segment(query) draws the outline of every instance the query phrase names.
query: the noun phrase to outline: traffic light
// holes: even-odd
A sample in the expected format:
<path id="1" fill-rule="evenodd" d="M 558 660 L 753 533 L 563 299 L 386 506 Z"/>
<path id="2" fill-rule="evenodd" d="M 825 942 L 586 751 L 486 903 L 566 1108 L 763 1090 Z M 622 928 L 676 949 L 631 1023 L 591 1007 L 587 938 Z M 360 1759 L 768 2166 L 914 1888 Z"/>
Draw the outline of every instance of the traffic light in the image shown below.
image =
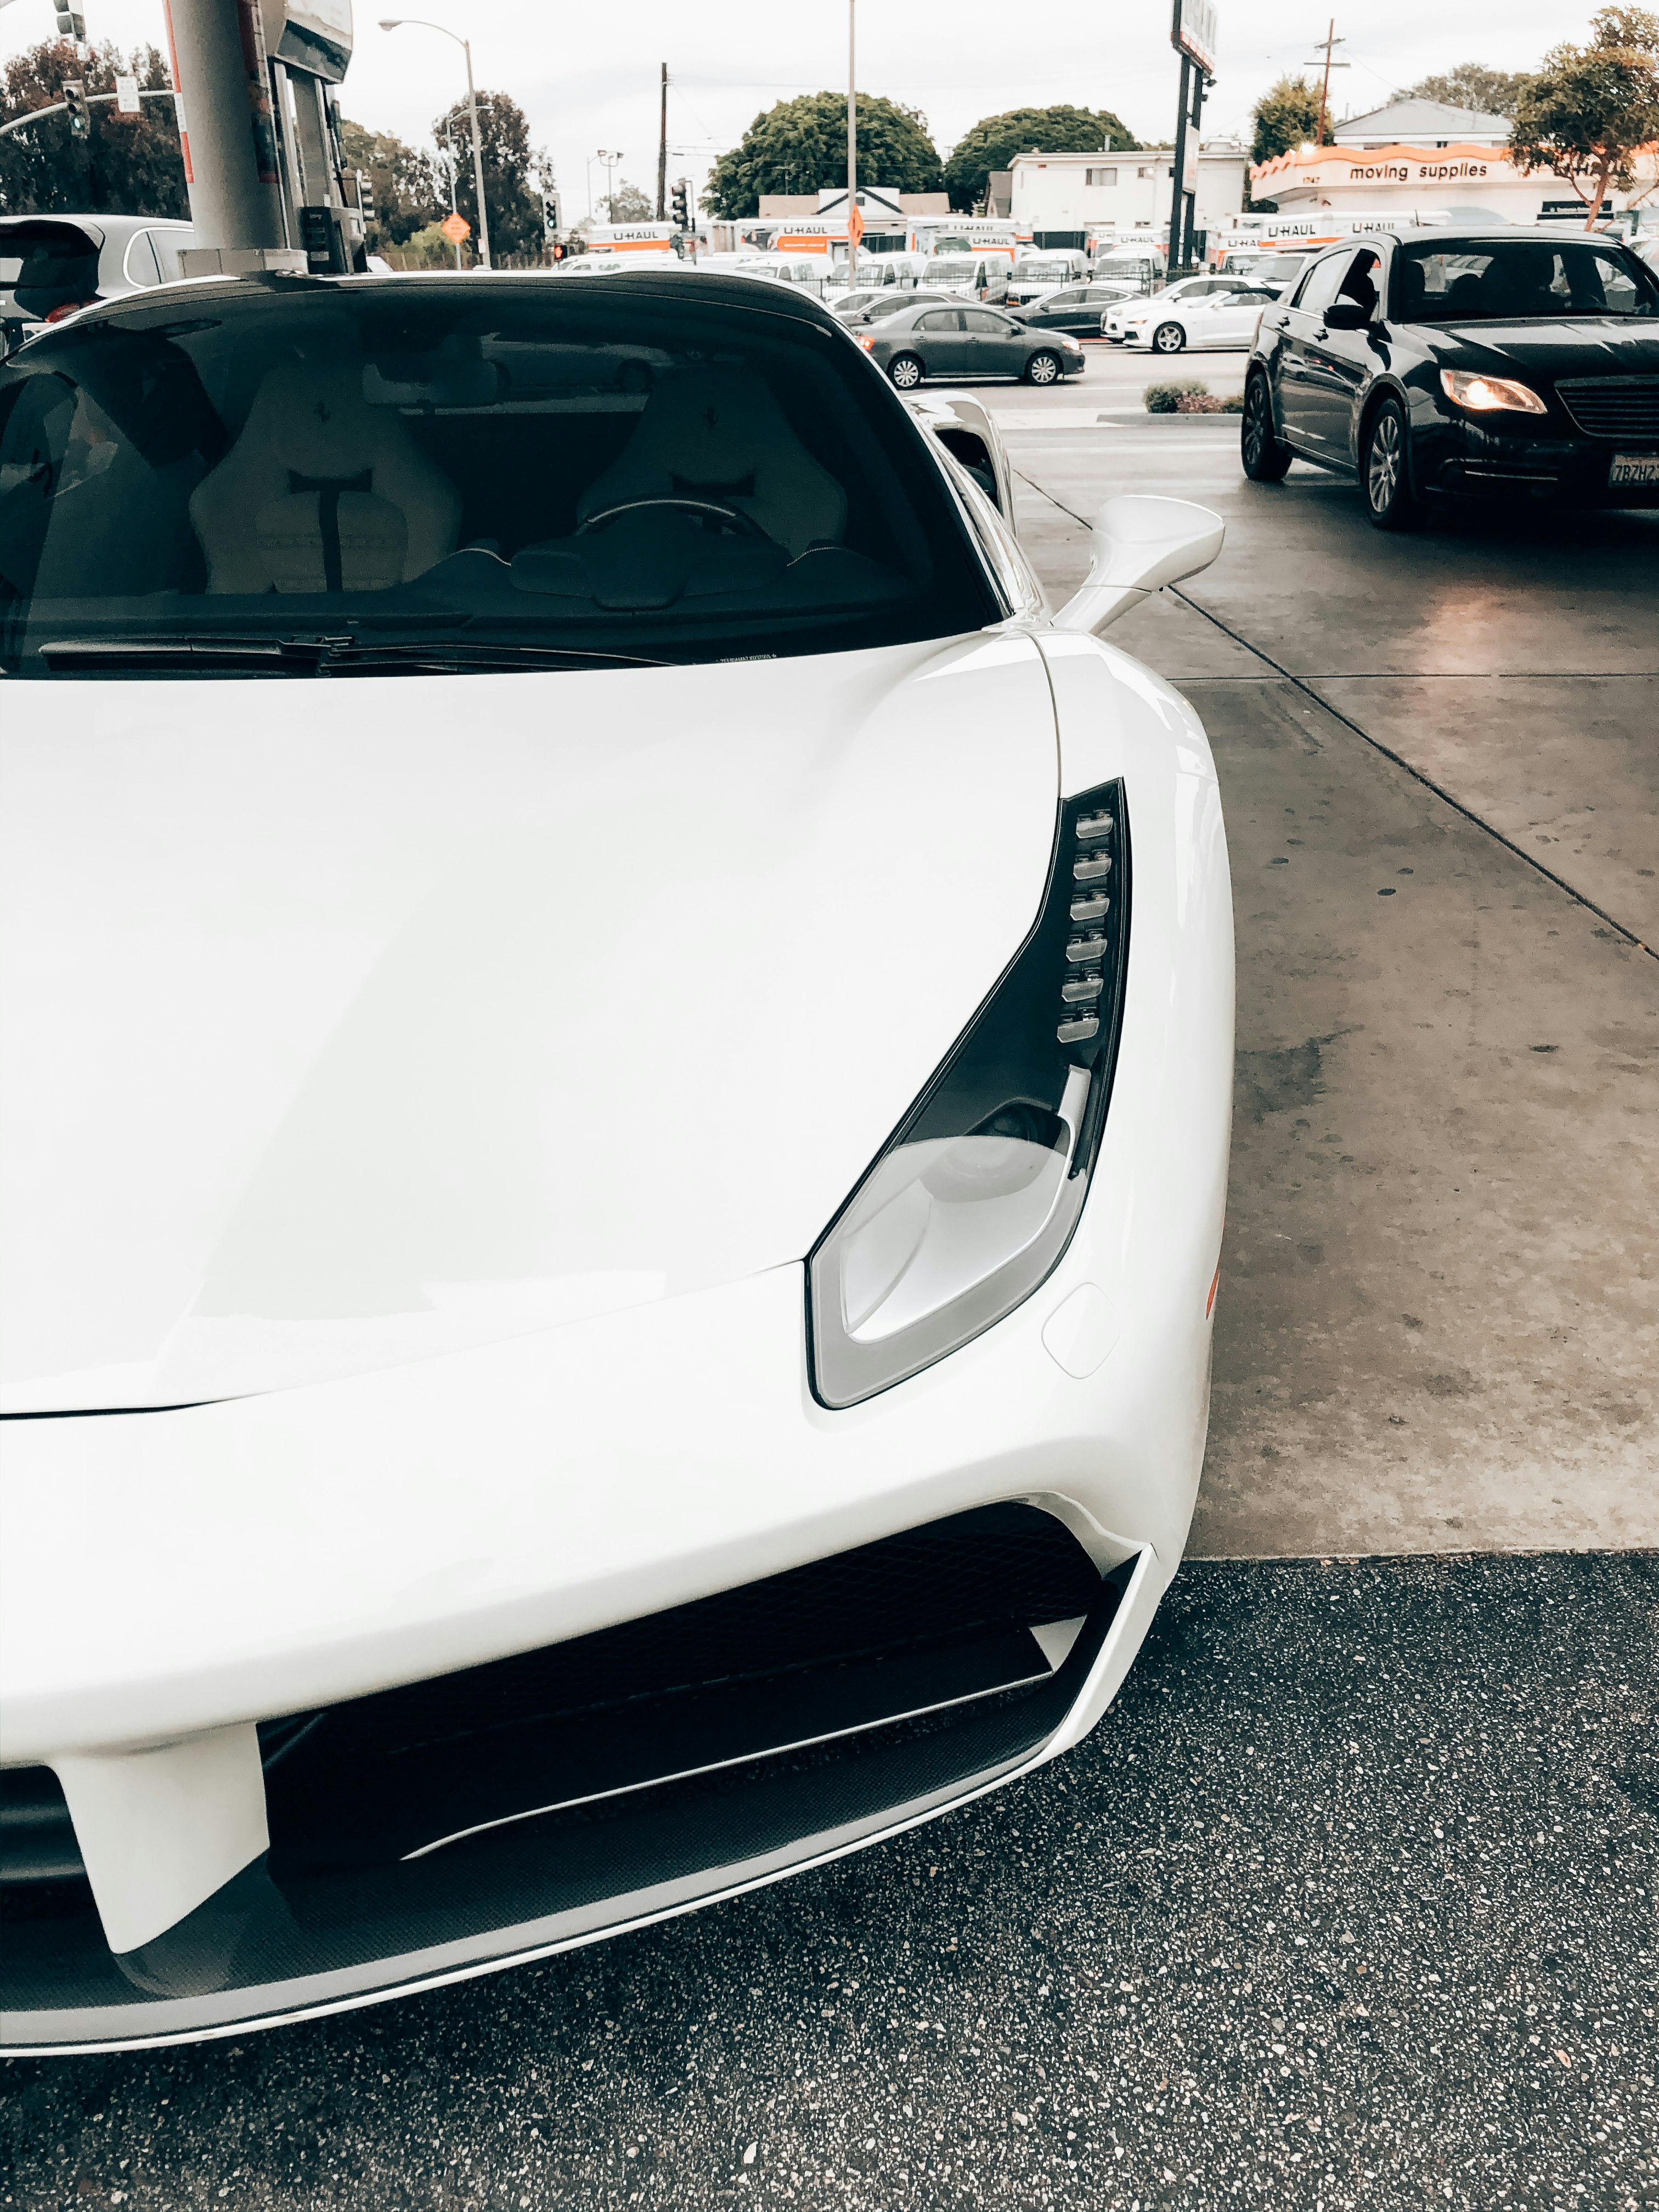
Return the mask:
<path id="1" fill-rule="evenodd" d="M 689 181 L 683 179 L 675 183 L 671 199 L 671 210 L 673 222 L 683 230 L 690 228 L 689 198 Z"/>
<path id="2" fill-rule="evenodd" d="M 56 12 L 56 27 L 60 38 L 71 39 L 78 45 L 85 43 L 85 20 L 82 12 L 60 6 Z"/>
<path id="3" fill-rule="evenodd" d="M 65 81 L 61 87 L 67 111 L 67 118 L 70 131 L 75 137 L 86 137 L 89 131 L 89 112 L 84 84 L 77 81 Z"/>

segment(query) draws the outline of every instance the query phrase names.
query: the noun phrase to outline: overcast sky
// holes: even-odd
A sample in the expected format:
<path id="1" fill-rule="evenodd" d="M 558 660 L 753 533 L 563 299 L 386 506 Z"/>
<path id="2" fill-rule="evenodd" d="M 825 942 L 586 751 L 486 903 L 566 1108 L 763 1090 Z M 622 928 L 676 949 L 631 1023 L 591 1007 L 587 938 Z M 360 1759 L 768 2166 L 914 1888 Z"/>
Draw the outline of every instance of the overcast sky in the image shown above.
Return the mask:
<path id="1" fill-rule="evenodd" d="M 726 0 L 699 9 L 654 0 L 606 5 L 549 4 L 549 0 L 425 0 L 434 19 L 471 37 L 478 85 L 509 91 L 527 112 L 533 138 L 553 153 L 569 220 L 586 212 L 590 157 L 599 146 L 624 153 L 618 173 L 654 194 L 659 61 L 670 64 L 670 173 L 702 179 L 717 152 L 737 141 L 758 111 L 799 93 L 845 85 L 847 20 L 844 0 L 803 7 L 798 0 Z M 942 154 L 979 118 L 1014 106 L 1064 101 L 1113 110 L 1145 140 L 1173 136 L 1178 75 L 1164 5 L 1105 9 L 1095 0 L 1042 0 L 1024 9 L 965 0 L 951 8 L 859 0 L 859 88 L 921 109 Z M 1476 0 L 1452 12 L 1439 0 L 1396 0 L 1383 14 L 1352 18 L 1339 55 L 1352 65 L 1332 78 L 1336 114 L 1374 108 L 1396 88 L 1468 58 L 1511 70 L 1530 67 L 1555 40 L 1583 35 L 1594 0 L 1562 9 L 1540 0 Z M 460 51 L 427 30 L 379 31 L 377 15 L 392 0 L 356 0 L 356 51 L 343 90 L 347 114 L 418 143 L 465 81 Z M 1221 0 L 1218 80 L 1206 113 L 1206 136 L 1248 131 L 1250 104 L 1280 72 L 1312 61 L 1329 14 L 1289 0 Z M 88 35 L 126 46 L 163 38 L 161 0 L 85 0 Z M 0 10 L 0 50 L 9 54 L 52 33 L 52 0 L 18 0 Z M 593 167 L 592 191 L 603 191 L 603 168 Z"/>

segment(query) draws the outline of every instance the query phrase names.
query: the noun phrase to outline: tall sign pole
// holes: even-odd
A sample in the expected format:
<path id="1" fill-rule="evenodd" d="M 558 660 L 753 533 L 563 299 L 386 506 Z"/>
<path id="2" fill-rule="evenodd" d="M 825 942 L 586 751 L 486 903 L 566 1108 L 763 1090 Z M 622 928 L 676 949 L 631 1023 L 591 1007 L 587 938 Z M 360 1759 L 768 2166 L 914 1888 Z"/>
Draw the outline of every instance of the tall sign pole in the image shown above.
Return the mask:
<path id="1" fill-rule="evenodd" d="M 1180 98 L 1171 180 L 1171 204 L 1166 275 L 1172 279 L 1186 264 L 1191 251 L 1196 194 L 1186 189 L 1187 141 L 1190 125 L 1197 153 L 1205 90 L 1213 83 L 1218 21 L 1216 0 L 1173 0 L 1171 42 L 1181 58 Z"/>
<path id="2" fill-rule="evenodd" d="M 668 70 L 665 61 L 661 64 L 660 82 L 659 136 L 656 201 L 656 219 L 659 223 L 666 218 L 667 109 Z"/>

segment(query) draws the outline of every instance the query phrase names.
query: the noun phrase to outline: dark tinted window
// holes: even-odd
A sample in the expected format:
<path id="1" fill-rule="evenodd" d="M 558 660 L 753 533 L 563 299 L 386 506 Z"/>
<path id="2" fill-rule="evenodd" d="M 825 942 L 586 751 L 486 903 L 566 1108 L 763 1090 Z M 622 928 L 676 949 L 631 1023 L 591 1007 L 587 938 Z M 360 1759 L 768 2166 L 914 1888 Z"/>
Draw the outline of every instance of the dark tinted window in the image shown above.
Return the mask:
<path id="1" fill-rule="evenodd" d="M 960 633 L 1001 611 L 918 431 L 867 362 L 832 329 L 724 296 L 664 299 L 623 278 L 602 286 L 529 285 L 474 276 L 283 291 L 258 287 L 142 295 L 130 306 L 43 334 L 0 371 L 0 659 L 10 672 L 42 675 L 41 644 L 105 641 L 140 664 L 139 646 L 221 639 L 355 638 L 390 657 L 401 642 L 438 656 L 516 647 L 672 659 L 796 653 Z M 53 665 L 82 673 L 87 654 Z"/>
<path id="2" fill-rule="evenodd" d="M 1521 238 L 1498 241 L 1438 241 L 1406 246 L 1398 258 L 1395 276 L 1395 313 L 1403 320 L 1445 321 L 1528 319 L 1567 315 L 1659 316 L 1659 287 L 1651 273 L 1617 247 L 1588 240 L 1549 240 Z"/>
<path id="3" fill-rule="evenodd" d="M 1348 249 L 1328 256 L 1314 264 L 1307 271 L 1296 294 L 1292 305 L 1310 313 L 1316 313 L 1334 299 L 1343 277 L 1352 261 L 1352 251 Z"/>
<path id="4" fill-rule="evenodd" d="M 99 246 L 76 225 L 39 221 L 0 226 L 0 301 L 27 317 L 40 319 L 93 300 L 98 290 Z"/>
<path id="5" fill-rule="evenodd" d="M 961 328 L 960 310 L 941 309 L 918 317 L 914 327 L 920 331 L 934 332 L 955 331 Z"/>

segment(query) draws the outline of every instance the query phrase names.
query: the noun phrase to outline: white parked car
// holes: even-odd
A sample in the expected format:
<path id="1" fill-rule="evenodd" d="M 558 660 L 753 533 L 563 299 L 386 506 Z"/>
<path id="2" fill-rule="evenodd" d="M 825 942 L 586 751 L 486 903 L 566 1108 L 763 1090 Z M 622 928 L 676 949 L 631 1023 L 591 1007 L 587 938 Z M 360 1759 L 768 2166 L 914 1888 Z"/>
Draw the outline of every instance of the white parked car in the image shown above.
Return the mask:
<path id="1" fill-rule="evenodd" d="M 1079 592 L 1051 609 L 1006 516 L 1010 477 L 983 404 L 942 392 L 909 408 L 814 301 L 750 280 L 632 271 L 598 286 L 438 275 L 285 286 L 233 279 L 90 309 L 0 368 L 4 813 L 0 814 L 0 1349 L 6 1358 L 0 1572 L 0 2009 L 10 2051 L 125 2048 L 314 2015 L 565 1948 L 866 1845 L 1063 1753 L 1107 1708 L 1181 1559 L 1202 1458 L 1231 1119 L 1233 946 L 1225 838 L 1212 754 L 1191 705 L 1099 633 L 1219 549 L 1217 518 L 1179 501 L 1109 501 Z"/>
<path id="2" fill-rule="evenodd" d="M 1205 275 L 1195 275 L 1177 279 L 1156 291 L 1128 295 L 1112 304 L 1102 316 L 1101 335 L 1116 343 L 1122 343 L 1124 324 L 1129 315 L 1139 313 L 1149 307 L 1154 300 L 1169 301 L 1207 296 L 1211 287 L 1220 288 L 1221 280 Z"/>
<path id="3" fill-rule="evenodd" d="M 1275 289 L 1239 279 L 1205 279 L 1206 289 L 1172 297 L 1167 292 L 1133 304 L 1121 317 L 1121 342 L 1129 348 L 1145 348 L 1161 355 L 1176 354 L 1188 349 L 1223 348 L 1248 350 L 1254 342 L 1261 314 L 1279 296 Z"/>

